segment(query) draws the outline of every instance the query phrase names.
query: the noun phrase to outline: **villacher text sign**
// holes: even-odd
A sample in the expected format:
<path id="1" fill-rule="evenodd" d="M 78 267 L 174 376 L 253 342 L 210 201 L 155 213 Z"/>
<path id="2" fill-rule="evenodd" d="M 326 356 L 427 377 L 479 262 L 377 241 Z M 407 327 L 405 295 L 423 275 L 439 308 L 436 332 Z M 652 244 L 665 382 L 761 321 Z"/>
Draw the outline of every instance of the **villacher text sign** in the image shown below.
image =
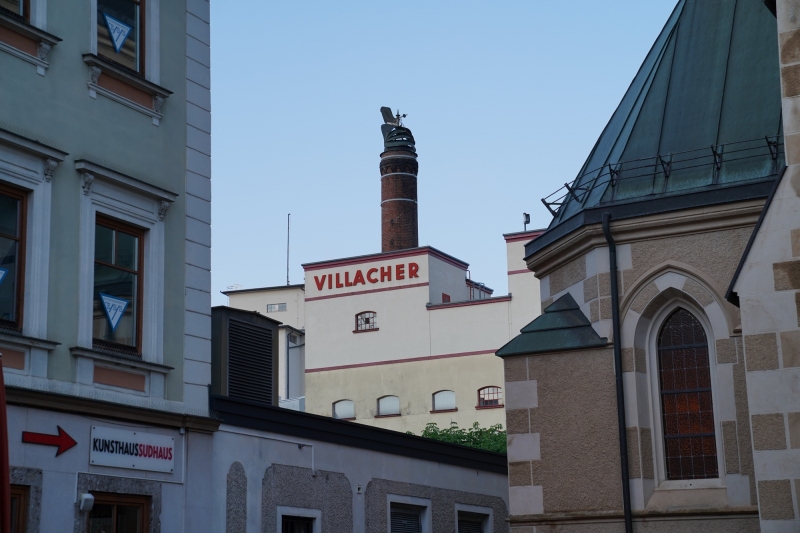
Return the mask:
<path id="1" fill-rule="evenodd" d="M 174 469 L 175 439 L 165 435 L 136 431 L 131 431 L 92 425 L 90 453 L 90 464 L 97 466 L 104 466 L 171 473 Z"/>
<path id="2" fill-rule="evenodd" d="M 359 285 L 376 284 L 390 282 L 394 279 L 398 281 L 407 279 L 418 278 L 419 266 L 417 263 L 411 262 L 407 264 L 402 263 L 394 265 L 389 265 L 381 267 L 376 267 L 363 270 L 359 269 L 352 273 L 348 271 L 341 273 L 324 274 L 321 276 L 314 276 L 314 280 L 318 290 L 321 291 L 326 287 L 330 289 L 348 287 L 354 287 Z"/>

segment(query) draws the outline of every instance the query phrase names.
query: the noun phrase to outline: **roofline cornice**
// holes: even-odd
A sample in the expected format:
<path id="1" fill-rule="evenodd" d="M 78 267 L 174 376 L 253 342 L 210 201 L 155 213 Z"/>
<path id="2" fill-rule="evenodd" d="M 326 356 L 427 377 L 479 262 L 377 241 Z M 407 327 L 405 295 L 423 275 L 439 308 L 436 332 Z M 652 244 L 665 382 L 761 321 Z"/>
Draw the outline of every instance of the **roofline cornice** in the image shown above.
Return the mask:
<path id="1" fill-rule="evenodd" d="M 640 241 L 703 233 L 720 230 L 755 226 L 765 203 L 765 197 L 737 202 L 682 210 L 611 221 L 617 245 Z M 596 248 L 607 246 L 600 222 L 582 226 L 570 233 L 539 250 L 525 259 L 528 269 L 534 271 L 537 278 L 541 279 L 560 267 Z"/>

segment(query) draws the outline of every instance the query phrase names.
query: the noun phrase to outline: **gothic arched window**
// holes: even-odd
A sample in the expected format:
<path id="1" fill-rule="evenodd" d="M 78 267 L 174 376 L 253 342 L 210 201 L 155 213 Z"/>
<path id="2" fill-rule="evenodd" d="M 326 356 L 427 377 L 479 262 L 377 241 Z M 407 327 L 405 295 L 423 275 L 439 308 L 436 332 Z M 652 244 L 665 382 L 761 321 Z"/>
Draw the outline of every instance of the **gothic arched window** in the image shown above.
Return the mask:
<path id="1" fill-rule="evenodd" d="M 657 339 L 659 375 L 666 468 L 666 479 L 671 480 L 718 478 L 718 467 L 708 345 L 704 329 L 698 319 L 685 309 L 679 307 L 664 323 Z"/>

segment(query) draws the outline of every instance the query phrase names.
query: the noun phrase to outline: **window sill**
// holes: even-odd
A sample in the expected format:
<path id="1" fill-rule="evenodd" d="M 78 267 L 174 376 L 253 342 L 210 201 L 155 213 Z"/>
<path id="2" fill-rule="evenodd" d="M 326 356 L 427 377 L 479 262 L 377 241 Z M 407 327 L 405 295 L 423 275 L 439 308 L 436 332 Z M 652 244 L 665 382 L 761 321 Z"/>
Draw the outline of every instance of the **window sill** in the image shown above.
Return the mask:
<path id="1" fill-rule="evenodd" d="M 36 347 L 51 350 L 55 349 L 61 343 L 34 337 L 30 337 L 19 334 L 12 333 L 7 330 L 0 330 L 0 341 L 28 347 Z"/>
<path id="2" fill-rule="evenodd" d="M 69 352 L 76 357 L 83 357 L 97 361 L 102 361 L 106 363 L 110 363 L 116 366 L 124 366 L 141 370 L 145 370 L 162 374 L 166 374 L 175 368 L 170 366 L 144 361 L 134 356 L 116 355 L 112 355 L 90 349 L 79 347 L 72 347 Z"/>
<path id="3" fill-rule="evenodd" d="M 372 328 L 374 329 L 358 330 L 353 330 L 353 333 L 364 333 L 375 332 L 379 331 L 379 328 Z"/>
<path id="4" fill-rule="evenodd" d="M 457 412 L 458 410 L 458 408 L 453 408 L 455 409 L 450 409 L 434 410 L 428 411 L 432 414 L 440 413 L 444 413 Z"/>
<path id="5" fill-rule="evenodd" d="M 7 13 L 0 11 L 0 50 L 36 66 L 38 74 L 44 76 L 46 70 L 49 66 L 47 56 L 51 48 L 63 39 L 58 37 L 36 27 Z"/>
<path id="6" fill-rule="evenodd" d="M 504 404 L 499 404 L 501 405 L 485 406 L 475 406 L 476 411 L 477 410 L 494 409 L 500 409 L 504 408 Z"/>
<path id="7" fill-rule="evenodd" d="M 146 115 L 151 117 L 154 125 L 158 126 L 162 117 L 162 105 L 172 92 L 144 78 L 94 54 L 83 54 L 83 60 L 91 69 L 91 76 L 88 85 L 90 97 L 95 98 L 99 94 Z"/>
<path id="8" fill-rule="evenodd" d="M 399 417 L 402 415 L 399 413 L 397 414 L 391 414 L 379 415 L 375 415 L 374 418 L 386 418 L 395 417 Z"/>

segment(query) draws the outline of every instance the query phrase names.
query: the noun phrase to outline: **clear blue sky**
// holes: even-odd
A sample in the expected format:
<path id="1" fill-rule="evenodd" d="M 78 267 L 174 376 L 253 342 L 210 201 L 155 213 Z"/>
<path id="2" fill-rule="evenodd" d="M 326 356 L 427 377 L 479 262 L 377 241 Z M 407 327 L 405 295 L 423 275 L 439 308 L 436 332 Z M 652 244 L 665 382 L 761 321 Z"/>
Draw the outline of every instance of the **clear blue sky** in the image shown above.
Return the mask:
<path id="1" fill-rule="evenodd" d="M 496 295 L 507 293 L 504 233 L 522 230 L 522 212 L 530 212 L 533 228 L 547 226 L 551 217 L 539 200 L 574 178 L 673 8 L 677 0 L 636 0 L 510 1 L 297 2 L 241 0 L 233 9 L 229 2 L 212 1 L 212 135 L 213 193 L 212 300 L 215 305 L 227 303 L 220 291 L 235 283 L 247 288 L 286 283 L 286 214 L 292 212 L 290 282 L 303 282 L 302 263 L 380 252 L 380 178 L 378 166 L 382 146 L 380 106 L 385 105 L 409 114 L 404 123 L 415 135 L 419 157 L 419 244 L 430 245 L 470 263 L 472 278 L 493 287 Z"/>

